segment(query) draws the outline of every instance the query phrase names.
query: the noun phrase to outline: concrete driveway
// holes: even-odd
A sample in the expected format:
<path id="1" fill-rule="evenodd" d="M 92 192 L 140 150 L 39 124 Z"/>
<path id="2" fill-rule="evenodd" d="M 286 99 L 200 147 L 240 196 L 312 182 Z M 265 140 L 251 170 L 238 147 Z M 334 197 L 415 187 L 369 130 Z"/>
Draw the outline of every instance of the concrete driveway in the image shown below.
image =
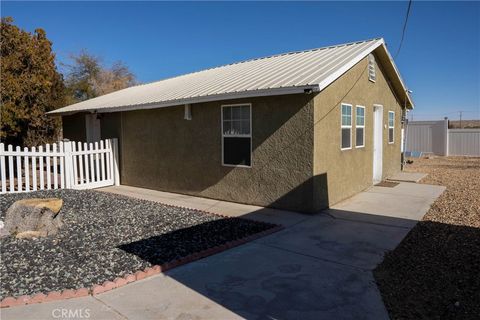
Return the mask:
<path id="1" fill-rule="evenodd" d="M 1 319 L 60 319 L 56 316 L 63 310 L 73 310 L 88 311 L 90 319 L 332 319 L 388 319 L 388 315 L 373 278 L 372 271 L 383 258 L 385 252 L 396 247 L 418 220 L 422 218 L 432 203 L 443 191 L 444 187 L 407 183 L 401 183 L 394 188 L 373 187 L 317 215 L 306 215 L 278 210 L 229 203 L 122 186 L 103 190 L 151 200 L 192 207 L 231 215 L 258 219 L 282 224 L 286 226 L 284 230 L 244 245 L 175 269 L 164 274 L 143 280 L 97 296 L 63 301 L 3 309 Z"/>

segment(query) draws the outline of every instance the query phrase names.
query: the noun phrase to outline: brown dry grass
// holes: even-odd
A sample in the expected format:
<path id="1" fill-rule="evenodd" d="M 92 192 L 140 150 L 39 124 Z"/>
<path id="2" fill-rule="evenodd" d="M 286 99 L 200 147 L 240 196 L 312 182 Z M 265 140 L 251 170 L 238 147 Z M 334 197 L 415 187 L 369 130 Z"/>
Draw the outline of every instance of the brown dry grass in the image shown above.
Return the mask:
<path id="1" fill-rule="evenodd" d="M 385 303 L 392 319 L 480 319 L 480 158 L 452 157 L 437 157 L 430 159 L 413 159 L 414 163 L 407 166 L 406 171 L 429 173 L 422 183 L 442 185 L 447 187 L 446 191 L 438 198 L 424 217 L 396 249 L 386 255 L 384 261 L 377 268 L 374 273 Z"/>

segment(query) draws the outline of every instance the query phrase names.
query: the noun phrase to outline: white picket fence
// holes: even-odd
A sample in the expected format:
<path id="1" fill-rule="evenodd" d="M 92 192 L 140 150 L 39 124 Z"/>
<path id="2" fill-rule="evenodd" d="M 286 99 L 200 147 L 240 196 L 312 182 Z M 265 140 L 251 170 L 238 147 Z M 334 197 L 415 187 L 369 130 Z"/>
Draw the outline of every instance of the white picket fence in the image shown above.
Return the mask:
<path id="1" fill-rule="evenodd" d="M 118 144 L 117 139 L 106 139 L 95 143 L 67 142 L 61 142 L 43 146 L 21 149 L 18 145 L 15 149 L 9 144 L 6 150 L 4 144 L 0 142 L 0 172 L 1 186 L 0 193 L 12 193 L 63 188 L 72 189 L 90 189 L 113 185 L 119 185 L 119 173 Z"/>

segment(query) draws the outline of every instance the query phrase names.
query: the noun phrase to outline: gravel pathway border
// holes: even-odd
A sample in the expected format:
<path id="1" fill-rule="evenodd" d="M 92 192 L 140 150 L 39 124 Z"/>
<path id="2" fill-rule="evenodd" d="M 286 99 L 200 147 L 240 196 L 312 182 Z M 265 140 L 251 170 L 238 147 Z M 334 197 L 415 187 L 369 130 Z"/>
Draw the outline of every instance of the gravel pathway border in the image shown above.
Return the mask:
<path id="1" fill-rule="evenodd" d="M 54 288 L 58 290 L 35 290 L 31 293 L 17 296 L 5 296 L 0 302 L 1 308 L 59 300 L 67 299 L 99 294 L 127 284 L 136 281 L 158 274 L 187 263 L 192 262 L 210 256 L 281 230 L 284 226 L 271 224 L 251 219 L 242 219 L 226 216 L 211 212 L 185 207 L 170 205 L 128 197 L 115 195 L 107 195 L 111 196 L 136 200 L 166 207 L 172 209 L 186 210 L 203 215 L 212 217 L 223 218 L 219 221 L 248 221 L 255 224 L 263 225 L 262 231 L 254 233 L 243 232 L 245 236 L 218 244 L 218 238 L 214 246 L 203 246 L 202 250 L 190 252 L 184 256 L 178 256 L 172 260 L 156 264 L 147 262 L 143 263 L 140 269 L 130 269 L 128 273 L 118 276 L 114 279 L 105 281 L 101 280 L 100 283 L 87 281 L 88 285 L 80 287 L 68 288 L 68 285 Z M 142 238 L 139 242 L 145 241 Z M 98 193 L 97 191 L 87 191 Z M 152 234 L 146 234 L 147 237 Z"/>
<path id="2" fill-rule="evenodd" d="M 32 295 L 25 295 L 18 297 L 6 297 L 0 303 L 0 308 L 12 307 L 46 302 L 62 300 L 100 294 L 126 285 L 133 282 L 141 280 L 159 274 L 188 263 L 196 261 L 241 245 L 246 243 L 263 237 L 284 229 L 284 227 L 276 224 L 275 226 L 262 232 L 258 233 L 236 240 L 228 242 L 225 244 L 207 249 L 170 262 L 140 270 L 132 274 L 128 274 L 123 277 L 118 277 L 112 281 L 106 281 L 102 284 L 98 284 L 88 288 L 82 288 L 74 290 L 68 289 L 60 291 L 52 291 L 46 294 L 40 293 Z M 179 208 L 189 209 L 191 208 L 172 206 Z M 205 212 L 211 214 L 216 213 Z M 227 218 L 231 217 L 221 216 Z"/>

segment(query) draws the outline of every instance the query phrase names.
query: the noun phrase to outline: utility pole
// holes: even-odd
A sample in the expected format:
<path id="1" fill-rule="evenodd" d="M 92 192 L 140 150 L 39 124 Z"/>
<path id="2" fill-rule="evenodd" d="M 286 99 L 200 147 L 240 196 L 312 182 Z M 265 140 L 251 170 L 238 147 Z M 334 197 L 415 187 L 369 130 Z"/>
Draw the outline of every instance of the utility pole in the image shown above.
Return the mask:
<path id="1" fill-rule="evenodd" d="M 459 111 L 460 126 L 460 129 L 462 129 L 462 112 L 464 111 Z"/>

